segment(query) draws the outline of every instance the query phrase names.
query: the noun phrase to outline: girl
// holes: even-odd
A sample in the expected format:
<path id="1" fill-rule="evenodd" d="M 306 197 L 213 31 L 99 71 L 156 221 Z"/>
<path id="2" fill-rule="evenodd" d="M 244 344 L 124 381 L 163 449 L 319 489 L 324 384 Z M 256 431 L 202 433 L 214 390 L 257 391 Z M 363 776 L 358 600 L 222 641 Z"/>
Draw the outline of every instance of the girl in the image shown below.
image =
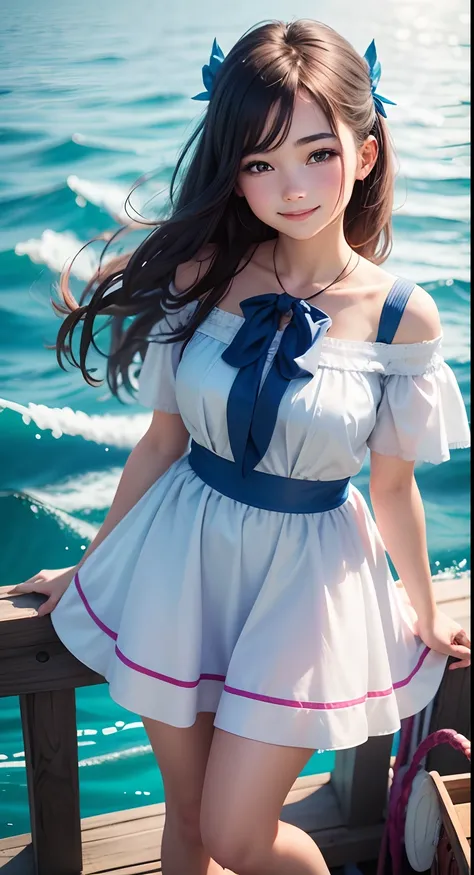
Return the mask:
<path id="1" fill-rule="evenodd" d="M 394 175 L 392 148 L 385 118 L 387 99 L 376 92 L 380 71 L 373 42 L 363 58 L 334 30 L 313 20 L 258 25 L 239 40 L 225 60 L 216 42 L 203 74 L 207 112 L 179 158 L 171 186 L 172 212 L 131 255 L 98 274 L 92 300 L 78 306 L 62 280 L 67 314 L 57 340 L 58 358 L 71 350 L 74 330 L 83 321 L 78 367 L 94 386 L 85 363 L 97 315 L 113 315 L 108 381 L 116 395 L 121 382 L 130 389 L 129 368 L 136 353 L 146 353 L 139 381 L 139 401 L 153 409 L 151 426 L 130 455 L 108 516 L 80 563 L 72 568 L 41 572 L 14 590 L 47 593 L 44 605 L 62 642 L 81 660 L 108 680 L 113 699 L 142 717 L 164 779 L 167 815 L 161 855 L 164 875 L 215 875 L 225 867 L 243 875 L 324 875 L 328 869 L 311 837 L 278 819 L 285 796 L 315 749 L 335 750 L 363 744 L 369 736 L 396 733 L 402 719 L 424 708 L 438 690 L 448 654 L 459 658 L 453 667 L 469 665 L 470 644 L 465 632 L 437 608 L 432 589 L 422 503 L 413 473 L 415 459 L 438 463 L 449 459 L 449 448 L 469 445 L 467 418 L 455 377 L 441 356 L 441 329 L 436 305 L 424 289 L 381 268 L 390 251 Z M 350 478 L 360 471 L 367 447 L 371 450 L 370 492 L 377 524 Z M 391 555 L 412 605 L 403 600 L 389 572 L 385 550 Z M 175 199 L 176 176 L 190 156 Z M 137 317 L 124 329 L 125 316 Z"/>

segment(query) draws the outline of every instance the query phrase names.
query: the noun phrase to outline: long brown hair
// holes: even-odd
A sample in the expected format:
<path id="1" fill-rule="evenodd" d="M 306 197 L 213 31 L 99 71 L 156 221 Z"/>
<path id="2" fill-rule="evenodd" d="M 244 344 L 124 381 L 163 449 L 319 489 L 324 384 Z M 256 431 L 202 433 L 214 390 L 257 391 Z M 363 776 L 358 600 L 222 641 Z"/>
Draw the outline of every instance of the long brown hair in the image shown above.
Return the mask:
<path id="1" fill-rule="evenodd" d="M 377 139 L 378 156 L 371 173 L 362 181 L 357 180 L 344 214 L 344 231 L 347 242 L 364 257 L 379 265 L 387 258 L 391 247 L 391 220 L 395 171 L 393 146 L 385 119 L 375 111 L 367 63 L 342 36 L 323 23 L 303 19 L 288 23 L 276 21 L 253 27 L 235 44 L 218 70 L 207 110 L 180 154 L 170 182 L 170 217 L 157 223 L 156 227 L 134 251 L 113 259 L 94 274 L 77 303 L 69 288 L 69 268 L 60 278 L 61 302 L 53 302 L 56 311 L 64 315 L 55 346 L 61 368 L 63 355 L 81 370 L 85 380 L 92 385 L 101 384 L 85 367 L 90 344 L 96 347 L 94 325 L 97 316 L 109 317 L 111 332 L 110 351 L 107 356 L 107 383 L 116 397 L 120 383 L 133 395 L 128 372 L 137 352 L 143 358 L 152 327 L 169 311 L 199 298 L 200 302 L 189 322 L 166 341 L 187 340 L 225 294 L 245 255 L 259 244 L 277 236 L 277 231 L 260 221 L 234 189 L 243 156 L 272 149 L 282 144 L 290 129 L 297 92 L 303 90 L 317 102 L 336 131 L 339 118 L 351 129 L 358 148 L 370 134 Z M 191 260 L 208 244 L 213 244 L 213 254 L 207 270 L 192 287 L 176 296 L 169 287 L 179 265 Z M 72 350 L 74 329 L 82 322 L 78 361 Z M 272 123 L 265 137 L 263 133 L 271 111 Z"/>

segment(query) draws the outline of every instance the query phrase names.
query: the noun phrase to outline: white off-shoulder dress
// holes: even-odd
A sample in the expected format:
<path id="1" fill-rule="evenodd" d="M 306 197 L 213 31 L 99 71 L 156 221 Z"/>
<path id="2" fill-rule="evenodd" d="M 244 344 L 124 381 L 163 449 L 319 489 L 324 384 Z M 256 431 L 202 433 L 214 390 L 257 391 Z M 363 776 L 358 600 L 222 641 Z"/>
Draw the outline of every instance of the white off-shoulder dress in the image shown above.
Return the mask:
<path id="1" fill-rule="evenodd" d="M 58 636 L 77 658 L 108 679 L 111 697 L 130 711 L 179 727 L 191 727 L 200 711 L 215 712 L 215 727 L 261 742 L 328 750 L 354 747 L 371 736 L 396 733 L 402 719 L 424 708 L 437 692 L 447 658 L 427 648 L 412 630 L 411 619 L 390 572 L 382 539 L 361 492 L 350 482 L 346 501 L 336 508 L 319 513 L 290 513 L 264 509 L 231 498 L 206 483 L 192 470 L 188 453 L 169 467 L 86 560 L 51 616 Z M 368 447 L 378 453 L 436 464 L 450 459 L 450 448 L 469 446 L 468 419 L 455 375 L 442 357 L 442 339 L 406 345 L 339 340 L 326 335 L 331 321 L 323 313 L 312 345 L 297 359 L 307 376 L 289 380 L 279 404 L 269 445 L 254 470 L 286 478 L 332 481 L 355 476 L 361 469 Z M 214 308 L 186 345 L 180 361 L 182 342 L 149 344 L 139 380 L 139 402 L 150 408 L 180 414 L 193 440 L 216 455 L 233 462 L 226 412 L 229 394 L 238 370 L 222 358 L 247 318 Z M 258 391 L 263 387 L 288 326 L 271 334 Z M 194 301 L 155 326 L 153 336 L 190 319 L 196 305 Z"/>

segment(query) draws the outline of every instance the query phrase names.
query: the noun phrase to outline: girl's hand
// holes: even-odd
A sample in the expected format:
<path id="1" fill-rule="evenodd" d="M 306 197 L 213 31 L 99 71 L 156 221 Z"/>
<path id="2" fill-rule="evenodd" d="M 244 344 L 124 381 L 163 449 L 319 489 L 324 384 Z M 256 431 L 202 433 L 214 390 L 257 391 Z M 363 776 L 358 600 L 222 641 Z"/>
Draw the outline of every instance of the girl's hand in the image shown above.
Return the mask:
<path id="1" fill-rule="evenodd" d="M 470 664 L 471 643 L 464 629 L 441 610 L 437 610 L 432 623 L 423 624 L 417 618 L 415 631 L 427 646 L 433 650 L 456 658 L 461 661 L 450 665 L 450 669 L 467 668 Z"/>
<path id="2" fill-rule="evenodd" d="M 42 616 L 51 612 L 56 606 L 72 580 L 75 574 L 77 566 L 72 566 L 67 568 L 50 570 L 46 569 L 41 571 L 26 581 L 17 585 L 12 589 L 8 591 L 8 595 L 15 595 L 25 593 L 35 592 L 49 596 L 48 600 L 40 605 L 38 609 L 38 616 Z"/>

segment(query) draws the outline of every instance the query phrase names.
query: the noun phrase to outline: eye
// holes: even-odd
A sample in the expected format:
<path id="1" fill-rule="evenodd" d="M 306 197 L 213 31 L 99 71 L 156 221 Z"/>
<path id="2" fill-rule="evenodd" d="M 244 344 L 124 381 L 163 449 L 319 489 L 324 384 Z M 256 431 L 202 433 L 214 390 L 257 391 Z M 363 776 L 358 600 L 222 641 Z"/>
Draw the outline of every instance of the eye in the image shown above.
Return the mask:
<path id="1" fill-rule="evenodd" d="M 310 154 L 308 161 L 313 158 L 319 159 L 310 163 L 320 164 L 325 163 L 338 153 L 333 150 L 327 149 L 325 150 L 319 150 Z M 242 168 L 243 172 L 247 172 L 253 175 L 261 175 L 262 173 L 260 169 L 253 173 L 253 168 L 267 168 L 272 167 L 267 162 L 259 161 L 254 161 L 249 163 Z"/>
<path id="2" fill-rule="evenodd" d="M 252 167 L 270 167 L 270 166 L 267 162 L 259 161 L 253 161 L 255 162 L 250 162 L 250 163 L 243 167 L 243 171 L 246 172 L 251 172 Z M 260 171 L 256 172 L 258 173 L 254 173 L 251 175 L 260 175 Z"/>
<path id="3" fill-rule="evenodd" d="M 310 155 L 310 158 L 320 158 L 320 160 L 313 162 L 318 164 L 321 163 L 325 163 L 331 157 L 337 154 L 334 150 L 318 150 Z"/>

